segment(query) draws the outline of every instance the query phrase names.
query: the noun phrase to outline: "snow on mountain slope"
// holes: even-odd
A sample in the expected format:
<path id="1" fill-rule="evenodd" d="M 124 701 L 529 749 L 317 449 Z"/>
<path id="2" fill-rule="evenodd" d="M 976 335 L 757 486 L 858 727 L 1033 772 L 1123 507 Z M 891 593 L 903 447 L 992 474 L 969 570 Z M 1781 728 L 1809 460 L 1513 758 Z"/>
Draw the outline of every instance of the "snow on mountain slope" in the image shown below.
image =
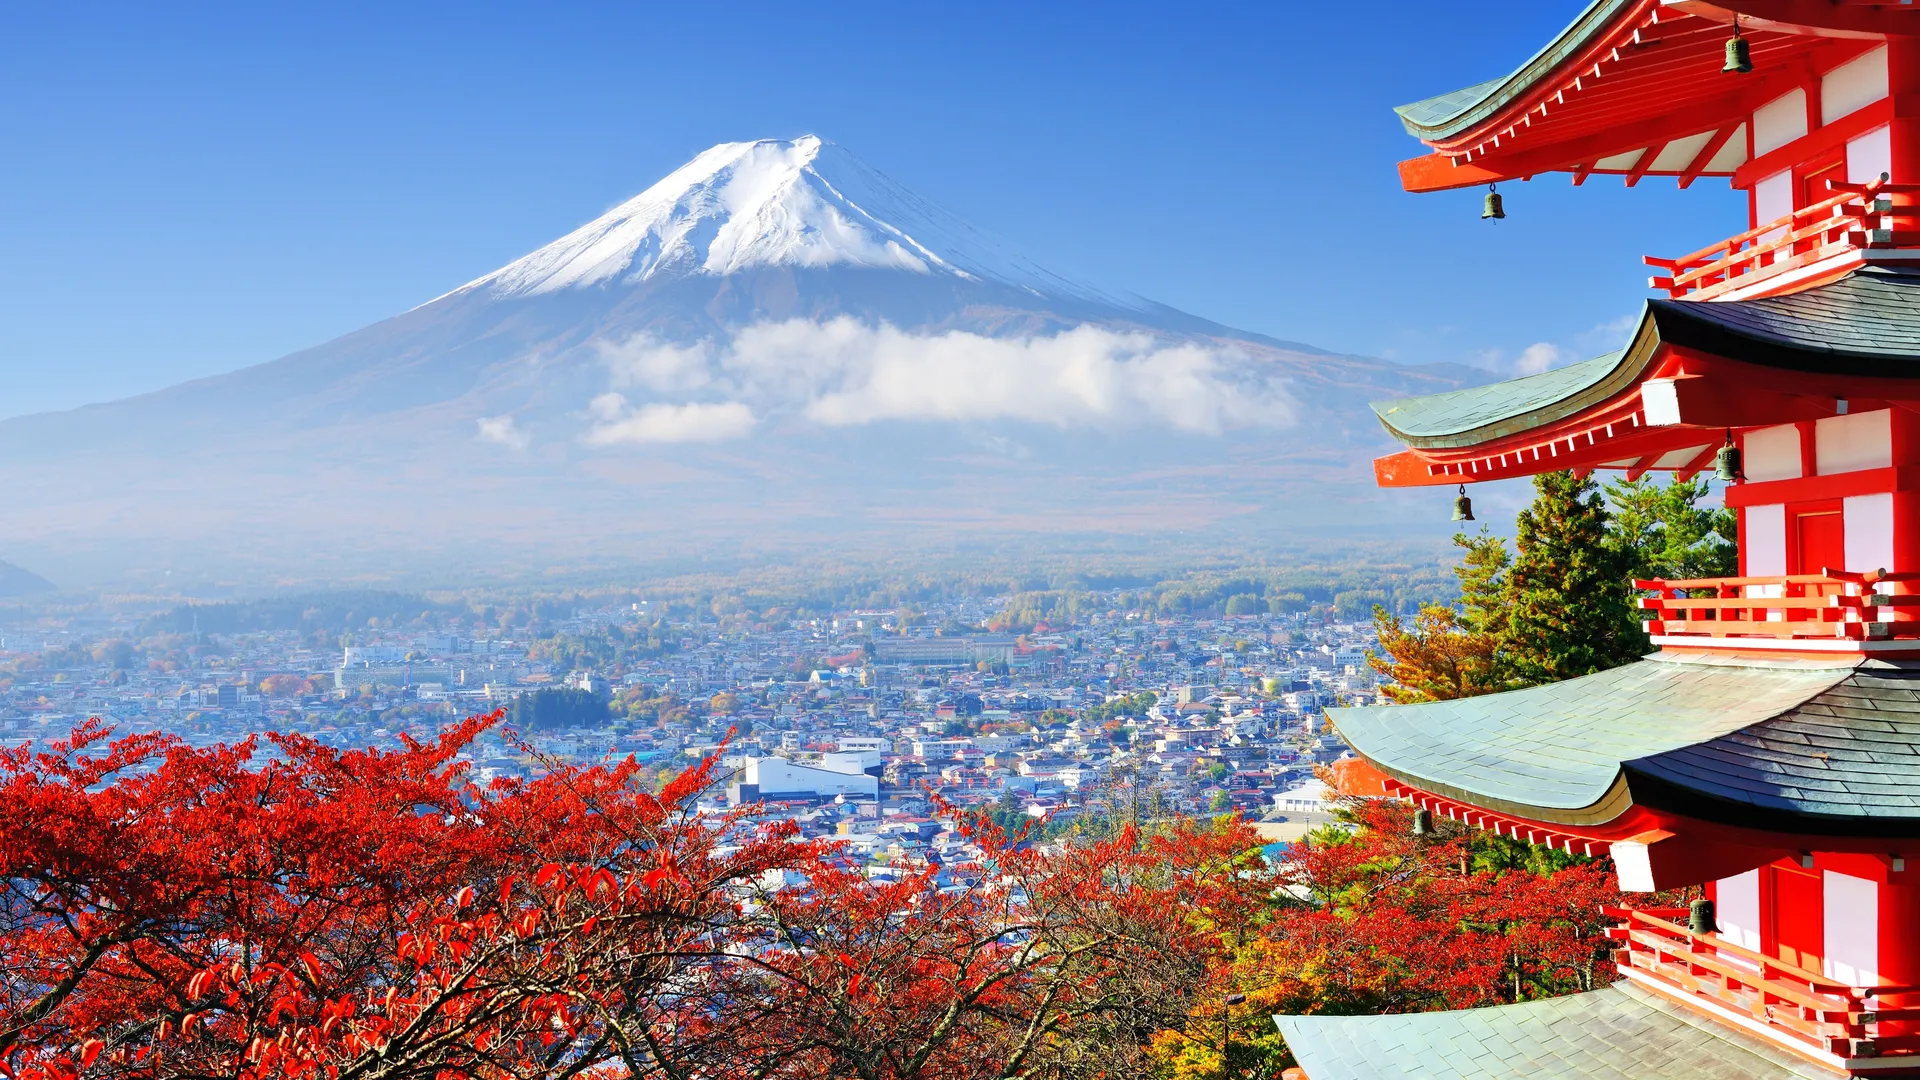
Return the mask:
<path id="1" fill-rule="evenodd" d="M 1389 444 L 1364 403 L 1457 387 L 1460 374 L 1334 354 L 1234 330 L 1189 313 L 1060 277 L 816 137 L 718 145 L 591 223 L 446 295 L 332 341 L 249 368 L 83 409 L 0 420 L 0 489 L 9 493 L 0 546 L 69 582 L 103 562 L 159 566 L 158 559 L 304 568 L 324 548 L 346 574 L 397 560 L 498 559 L 495 549 L 593 559 L 730 545 L 808 545 L 876 535 L 943 543 L 962 532 L 1026 536 L 1242 527 L 1276 534 L 1314 524 L 1398 521 L 1372 492 L 1368 459 Z"/>
<path id="2" fill-rule="evenodd" d="M 527 296 L 617 283 L 633 285 L 663 277 L 722 276 L 767 267 L 856 267 L 994 281 L 1044 296 L 1084 299 L 1134 308 L 1140 301 L 1111 295 L 1051 273 L 1012 250 L 1010 246 L 892 181 L 837 145 L 811 135 L 799 139 L 728 143 L 713 147 L 636 196 L 566 236 L 449 294 L 485 290 L 499 296 Z"/>

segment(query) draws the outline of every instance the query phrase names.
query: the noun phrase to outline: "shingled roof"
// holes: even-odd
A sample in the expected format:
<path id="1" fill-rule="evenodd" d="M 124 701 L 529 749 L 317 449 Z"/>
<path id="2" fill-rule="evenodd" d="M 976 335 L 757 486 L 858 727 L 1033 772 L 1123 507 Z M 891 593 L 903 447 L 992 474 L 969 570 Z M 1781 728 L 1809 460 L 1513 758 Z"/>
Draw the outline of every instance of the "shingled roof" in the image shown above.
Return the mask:
<path id="1" fill-rule="evenodd" d="M 1920 272 L 1866 266 L 1832 282 L 1787 295 L 1735 301 L 1649 300 L 1627 349 L 1545 373 L 1438 394 L 1373 403 L 1372 408 L 1387 430 L 1406 445 L 1429 450 L 1472 446 L 1569 417 L 1608 400 L 1637 384 L 1663 344 L 1693 348 L 1761 365 L 1824 374 L 1920 379 Z"/>
<path id="2" fill-rule="evenodd" d="M 1370 1016 L 1276 1016 L 1274 1020 L 1309 1080 L 1603 1080 L 1808 1080 L 1835 1076 L 1629 984 L 1617 984 L 1607 989 L 1533 1002 L 1461 1011 Z"/>
<path id="3" fill-rule="evenodd" d="M 1445 138 L 1468 129 L 1490 117 L 1583 49 L 1610 28 L 1621 10 L 1630 6 L 1634 0 L 1595 0 L 1566 29 L 1511 74 L 1395 108 L 1407 131 L 1417 138 L 1429 140 Z"/>
<path id="4" fill-rule="evenodd" d="M 1772 659 L 1658 656 L 1583 678 L 1501 694 L 1437 703 L 1328 710 L 1329 719 L 1355 750 L 1383 772 L 1431 794 L 1544 823 L 1602 825 L 1638 804 L 1707 820 L 1807 834 L 1920 836 L 1920 663 Z"/>

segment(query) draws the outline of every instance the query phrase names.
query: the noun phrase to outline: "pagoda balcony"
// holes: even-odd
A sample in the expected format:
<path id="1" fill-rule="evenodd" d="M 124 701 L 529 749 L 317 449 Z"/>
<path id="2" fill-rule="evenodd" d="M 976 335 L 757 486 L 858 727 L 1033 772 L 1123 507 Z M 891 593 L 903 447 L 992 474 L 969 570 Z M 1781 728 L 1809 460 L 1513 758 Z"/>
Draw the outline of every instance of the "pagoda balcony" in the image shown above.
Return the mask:
<path id="1" fill-rule="evenodd" d="M 1646 256 L 1643 262 L 1667 272 L 1649 278 L 1649 288 L 1665 291 L 1670 298 L 1695 300 L 1740 299 L 1769 295 L 1819 283 L 1864 263 L 1920 263 L 1920 184 L 1890 184 L 1883 174 L 1880 180 L 1862 184 L 1826 181 L 1835 195 L 1675 260 Z"/>
<path id="2" fill-rule="evenodd" d="M 1741 946 L 1714 933 L 1695 932 L 1679 921 L 1688 917 L 1684 909 L 1605 908 L 1606 915 L 1623 920 L 1606 932 L 1619 946 L 1613 956 L 1621 973 L 1637 984 L 1699 1008 L 1759 1036 L 1826 1061 L 1859 1070 L 1920 1064 L 1920 985 L 1855 986 Z"/>
<path id="3" fill-rule="evenodd" d="M 1638 600 L 1647 634 L 1662 646 L 1715 645 L 1735 647 L 1762 645 L 1793 648 L 1797 646 L 1862 647 L 1867 643 L 1920 640 L 1920 593 L 1882 591 L 1920 580 L 1920 572 L 1850 572 L 1825 567 L 1821 574 L 1680 579 L 1634 579 L 1634 588 L 1653 593 Z"/>

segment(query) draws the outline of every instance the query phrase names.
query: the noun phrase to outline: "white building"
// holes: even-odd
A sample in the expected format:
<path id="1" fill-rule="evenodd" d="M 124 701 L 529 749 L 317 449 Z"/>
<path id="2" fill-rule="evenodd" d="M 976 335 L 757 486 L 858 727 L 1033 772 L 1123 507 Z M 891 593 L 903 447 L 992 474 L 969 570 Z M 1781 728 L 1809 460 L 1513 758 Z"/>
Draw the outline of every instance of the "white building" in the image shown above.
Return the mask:
<path id="1" fill-rule="evenodd" d="M 829 771 L 848 774 L 865 773 L 877 776 L 883 769 L 883 763 L 880 752 L 876 750 L 849 750 L 844 749 L 826 753 L 821 756 L 819 767 Z"/>
<path id="2" fill-rule="evenodd" d="M 1318 779 L 1312 779 L 1273 796 L 1275 808 L 1283 812 L 1306 813 L 1328 813 L 1328 786 Z"/>
<path id="3" fill-rule="evenodd" d="M 729 802 L 736 805 L 766 799 L 827 799 L 839 795 L 855 798 L 878 799 L 879 777 L 858 770 L 846 771 L 802 765 L 780 757 L 751 759 L 740 772 L 736 783 L 730 786 L 728 793 Z M 833 754 L 828 757 L 858 759 L 860 755 Z"/>

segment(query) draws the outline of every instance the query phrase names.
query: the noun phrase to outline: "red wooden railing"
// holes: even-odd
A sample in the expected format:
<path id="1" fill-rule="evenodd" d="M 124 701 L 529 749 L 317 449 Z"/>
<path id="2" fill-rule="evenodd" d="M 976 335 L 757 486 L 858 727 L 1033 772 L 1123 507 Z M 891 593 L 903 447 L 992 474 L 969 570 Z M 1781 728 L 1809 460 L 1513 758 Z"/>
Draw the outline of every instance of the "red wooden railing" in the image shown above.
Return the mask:
<path id="1" fill-rule="evenodd" d="M 1877 592 L 1877 585 L 1920 581 L 1920 573 L 1875 571 L 1862 574 L 1824 567 L 1821 574 L 1684 579 L 1635 579 L 1633 587 L 1655 593 L 1638 599 L 1649 635 L 1699 635 L 1715 637 L 1816 638 L 1866 640 L 1920 638 L 1920 594 Z M 1763 589 L 1779 595 L 1755 595 Z"/>
<path id="2" fill-rule="evenodd" d="M 1920 1053 L 1920 986 L 1908 985 L 1853 986 L 1740 946 L 1711 933 L 1696 933 L 1672 919 L 1685 917 L 1682 910 L 1606 908 L 1606 915 L 1625 920 L 1607 931 L 1609 938 L 1622 944 L 1614 953 L 1616 963 L 1692 997 L 1702 998 L 1752 1018 L 1782 1041 L 1845 1057 L 1904 1057 Z"/>
<path id="3" fill-rule="evenodd" d="M 1883 172 L 1880 180 L 1862 184 L 1828 180 L 1833 196 L 1676 260 L 1645 256 L 1644 263 L 1668 271 L 1649 279 L 1649 288 L 1663 289 L 1673 298 L 1707 299 L 1842 255 L 1878 248 L 1912 248 L 1920 243 L 1920 184 L 1892 184 Z"/>

